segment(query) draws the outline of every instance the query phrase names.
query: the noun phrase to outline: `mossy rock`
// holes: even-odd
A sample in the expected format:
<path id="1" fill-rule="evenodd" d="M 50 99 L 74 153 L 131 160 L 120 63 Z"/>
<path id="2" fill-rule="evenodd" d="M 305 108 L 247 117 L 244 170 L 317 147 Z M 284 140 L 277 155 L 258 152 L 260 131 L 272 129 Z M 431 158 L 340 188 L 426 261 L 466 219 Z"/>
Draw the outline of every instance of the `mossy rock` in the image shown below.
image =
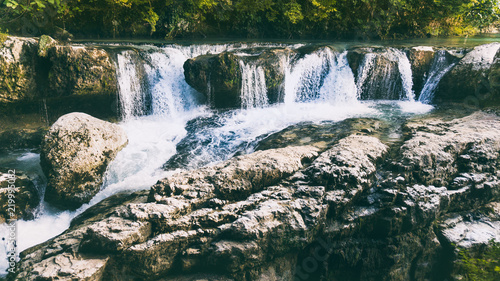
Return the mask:
<path id="1" fill-rule="evenodd" d="M 241 103 L 240 94 L 242 79 L 241 71 L 237 56 L 231 53 L 226 52 L 218 55 L 207 55 L 188 60 L 184 63 L 184 70 L 186 82 L 198 91 L 206 96 L 209 103 L 217 108 L 235 108 L 240 107 Z"/>
<path id="2" fill-rule="evenodd" d="M 242 72 L 240 62 L 249 63 L 256 65 L 264 70 L 268 99 L 270 103 L 283 102 L 283 84 L 285 76 L 285 59 L 292 51 L 289 49 L 267 49 L 256 55 L 252 54 L 249 56 L 238 56 L 231 52 L 226 52 L 216 55 L 203 55 L 186 61 L 184 65 L 184 72 L 187 83 L 201 93 L 205 95 L 210 104 L 216 108 L 237 108 L 241 107 Z M 256 50 L 245 50 L 251 53 Z"/>
<path id="3" fill-rule="evenodd" d="M 48 56 L 51 65 L 47 74 L 47 88 L 44 96 L 56 97 L 72 95 L 111 95 L 116 96 L 117 90 L 116 72 L 115 67 L 106 51 L 101 49 L 87 47 L 69 46 L 57 46 L 50 49 Z"/>
<path id="4" fill-rule="evenodd" d="M 34 216 L 34 212 L 40 201 L 40 195 L 33 181 L 25 174 L 17 170 L 10 170 L 6 168 L 0 168 L 0 223 L 4 223 L 10 219 L 20 220 L 18 219 L 32 219 Z M 9 199 L 12 199 L 15 207 L 9 210 Z M 13 194 L 13 198 L 9 198 L 9 194 Z"/>
<path id="5" fill-rule="evenodd" d="M 39 57 L 47 57 L 48 53 L 48 50 L 52 47 L 54 47 L 57 43 L 57 41 L 56 41 L 49 36 L 45 35 L 42 35 L 39 40 L 38 47 L 38 53 L 37 53 Z"/>
<path id="6" fill-rule="evenodd" d="M 0 102 L 10 102 L 25 99 L 33 99 L 36 95 L 37 92 L 35 80 L 35 63 L 36 41 L 32 39 L 13 37 L 7 37 L 0 46 Z"/>

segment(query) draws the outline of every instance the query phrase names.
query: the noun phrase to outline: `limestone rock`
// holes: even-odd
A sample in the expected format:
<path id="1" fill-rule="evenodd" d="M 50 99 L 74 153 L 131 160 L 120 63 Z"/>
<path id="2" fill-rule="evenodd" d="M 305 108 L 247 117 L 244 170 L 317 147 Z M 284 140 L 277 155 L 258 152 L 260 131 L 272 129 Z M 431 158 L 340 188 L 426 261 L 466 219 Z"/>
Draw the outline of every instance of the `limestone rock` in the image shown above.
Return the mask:
<path id="1" fill-rule="evenodd" d="M 162 201 L 162 197 L 169 200 L 171 195 L 182 195 L 199 199 L 206 196 L 211 197 L 216 195 L 221 199 L 228 200 L 232 200 L 245 197 L 265 187 L 276 183 L 283 178 L 290 175 L 302 167 L 302 162 L 317 156 L 317 148 L 310 146 L 303 146 L 301 147 L 289 147 L 280 149 L 257 152 L 249 155 L 237 157 L 218 165 L 200 169 L 194 172 L 188 172 L 164 179 L 157 183 L 153 188 L 152 195 L 156 201 Z"/>
<path id="2" fill-rule="evenodd" d="M 33 99 L 37 93 L 35 77 L 35 59 L 36 47 L 37 43 L 35 39 L 9 36 L 3 44 L 0 44 L 0 102 L 10 102 L 25 99 Z"/>
<path id="3" fill-rule="evenodd" d="M 401 159 L 394 164 L 401 170 L 408 171 L 416 181 L 426 184 L 432 184 L 439 186 L 450 184 L 453 178 L 459 173 L 486 173 L 495 169 L 498 165 L 498 161 L 500 145 L 500 117 L 482 112 L 478 112 L 469 116 L 446 122 L 439 119 L 426 119 L 421 121 L 417 120 L 406 124 L 406 129 L 412 137 L 400 148 Z"/>
<path id="4" fill-rule="evenodd" d="M 58 45 L 48 49 L 48 58 L 52 65 L 48 70 L 47 92 L 46 96 L 57 97 L 71 95 L 107 95 L 116 96 L 117 90 L 116 86 L 117 84 L 115 67 L 109 55 L 106 51 L 92 47 L 88 47 L 71 45 L 65 46 Z"/>
<path id="5" fill-rule="evenodd" d="M 117 125 L 97 119 L 89 115 L 81 113 L 71 113 L 60 118 L 54 123 L 45 137 L 42 146 L 41 163 L 48 180 L 45 200 L 62 207 L 74 209 L 87 202 L 99 191 L 107 165 L 127 143 L 127 137 L 124 131 Z"/>
<path id="6" fill-rule="evenodd" d="M 491 105 L 491 101 L 497 103 L 499 91 L 498 90 L 498 71 L 500 60 L 500 43 L 492 43 L 475 47 L 472 51 L 466 54 L 455 67 L 444 76 L 440 82 L 436 94 L 437 100 L 441 102 L 446 101 L 463 101 L 469 104 L 479 106 Z"/>
<path id="7" fill-rule="evenodd" d="M 382 143 L 375 137 L 352 135 L 342 139 L 331 149 L 320 155 L 306 172 L 314 179 L 314 183 L 325 186 L 328 190 L 335 189 L 340 189 L 345 191 L 360 190 L 369 186 L 369 178 L 376 170 L 376 161 L 380 160 L 387 151 L 387 146 Z"/>
<path id="8" fill-rule="evenodd" d="M 105 256 L 93 254 L 89 255 L 79 252 L 80 245 L 91 225 L 106 219 L 114 212 L 117 207 L 124 204 L 145 202 L 147 198 L 147 193 L 143 192 L 138 192 L 131 195 L 123 194 L 119 194 L 109 197 L 98 204 L 93 206 L 72 221 L 72 224 L 68 230 L 58 236 L 32 248 L 23 251 L 20 255 L 23 262 L 18 264 L 15 279 L 11 275 L 7 276 L 16 280 L 34 280 L 38 278 L 53 280 L 111 280 L 103 277 L 104 270 L 109 264 L 109 258 Z M 120 233 L 119 229 L 116 233 Z"/>

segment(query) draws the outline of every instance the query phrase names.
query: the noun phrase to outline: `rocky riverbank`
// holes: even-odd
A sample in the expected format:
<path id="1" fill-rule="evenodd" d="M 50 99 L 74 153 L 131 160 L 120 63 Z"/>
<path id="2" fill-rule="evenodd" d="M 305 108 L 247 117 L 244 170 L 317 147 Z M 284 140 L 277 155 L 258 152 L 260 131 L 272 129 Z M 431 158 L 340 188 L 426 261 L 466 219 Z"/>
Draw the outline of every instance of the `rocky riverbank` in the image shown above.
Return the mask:
<path id="1" fill-rule="evenodd" d="M 479 112 L 462 117 L 433 115 L 409 120 L 403 126 L 404 138 L 399 142 L 387 142 L 383 136 L 386 127 L 381 121 L 365 119 L 327 125 L 341 134 L 331 136 L 332 142 L 325 141 L 326 130 L 309 127 L 287 129 L 264 140 L 261 150 L 251 154 L 239 156 L 214 166 L 179 173 L 161 180 L 148 191 L 115 195 L 92 207 L 75 219 L 69 229 L 57 237 L 23 252 L 17 273 L 8 278 L 19 280 L 196 280 L 422 280 L 460 279 L 461 272 L 456 264 L 459 249 L 478 251 L 492 239 L 500 239 L 500 224 L 497 210 L 500 199 L 499 185 L 500 117 L 495 113 Z M 301 131 L 318 140 L 299 143 Z M 306 132 L 318 131 L 317 136 Z M 283 142 L 292 142 L 283 148 Z"/>

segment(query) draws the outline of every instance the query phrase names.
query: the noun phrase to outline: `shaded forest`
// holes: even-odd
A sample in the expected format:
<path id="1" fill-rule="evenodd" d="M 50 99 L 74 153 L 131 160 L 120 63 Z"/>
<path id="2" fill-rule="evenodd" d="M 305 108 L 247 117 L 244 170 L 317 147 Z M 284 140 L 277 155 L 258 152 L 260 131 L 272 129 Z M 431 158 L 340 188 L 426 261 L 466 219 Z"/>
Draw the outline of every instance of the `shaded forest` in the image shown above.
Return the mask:
<path id="1" fill-rule="evenodd" d="M 223 37 L 256 38 L 311 38 L 315 39 L 332 38 L 351 38 L 384 39 L 457 35 L 461 36 L 477 34 L 500 23 L 500 0 L 0 0 L 3 1 L 0 12 L 0 31 L 15 34 L 35 36 L 45 34 L 62 37 L 72 34 L 78 38 L 154 38 L 161 39 Z"/>

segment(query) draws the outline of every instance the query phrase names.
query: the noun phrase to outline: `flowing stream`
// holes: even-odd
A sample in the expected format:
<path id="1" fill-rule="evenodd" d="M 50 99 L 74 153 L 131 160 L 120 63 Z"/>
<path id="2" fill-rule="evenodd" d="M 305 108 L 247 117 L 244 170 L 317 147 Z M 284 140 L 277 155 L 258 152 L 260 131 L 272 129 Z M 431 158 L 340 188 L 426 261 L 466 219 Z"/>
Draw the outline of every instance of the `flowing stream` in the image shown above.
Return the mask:
<path id="1" fill-rule="evenodd" d="M 226 160 L 237 154 L 252 152 L 260 140 L 291 125 L 303 122 L 339 121 L 354 117 L 370 117 L 389 118 L 394 115 L 404 116 L 427 113 L 433 107 L 415 101 L 412 85 L 411 67 L 404 53 L 395 49 L 390 49 L 383 55 L 395 62 L 399 70 L 402 87 L 399 100 L 387 101 L 360 101 L 360 89 L 373 82 L 370 73 L 376 65 L 376 55 L 368 54 L 365 58 L 356 78 L 347 61 L 347 52 L 336 52 L 326 46 L 299 58 L 289 57 L 285 63 L 284 102 L 270 105 L 267 99 L 264 72 L 260 66 L 251 63 L 239 62 L 242 73 L 242 108 L 228 111 L 215 111 L 204 105 L 204 97 L 188 85 L 184 78 L 183 65 L 186 60 L 204 54 L 216 54 L 221 52 L 260 47 L 271 48 L 283 46 L 278 44 L 219 44 L 217 45 L 167 46 L 163 47 L 143 46 L 120 51 L 116 56 L 120 111 L 123 120 L 118 124 L 127 132 L 129 144 L 120 152 L 108 168 L 101 191 L 87 204 L 75 211 L 60 211 L 43 202 L 34 220 L 17 222 L 19 252 L 59 234 L 68 228 L 71 220 L 91 206 L 112 195 L 124 191 L 129 192 L 147 189 L 157 181 L 180 169 L 192 169 Z M 20 151 L 13 154 L 4 165 L 27 167 L 35 167 L 35 174 L 41 174 L 39 167 L 39 154 Z M 439 79 L 447 68 L 440 65 L 439 58 L 429 80 L 426 92 L 432 93 L 434 80 Z M 0 260 L 6 261 L 5 247 L 0 247 Z M 0 225 L 1 233 L 7 233 L 6 225 Z M 8 265 L 3 261 L 0 265 L 2 272 Z M 286 46 L 297 49 L 302 45 Z M 382 81 L 391 87 L 390 81 Z M 428 100 L 421 95 L 420 101 Z M 39 181 L 43 189 L 43 178 Z"/>

